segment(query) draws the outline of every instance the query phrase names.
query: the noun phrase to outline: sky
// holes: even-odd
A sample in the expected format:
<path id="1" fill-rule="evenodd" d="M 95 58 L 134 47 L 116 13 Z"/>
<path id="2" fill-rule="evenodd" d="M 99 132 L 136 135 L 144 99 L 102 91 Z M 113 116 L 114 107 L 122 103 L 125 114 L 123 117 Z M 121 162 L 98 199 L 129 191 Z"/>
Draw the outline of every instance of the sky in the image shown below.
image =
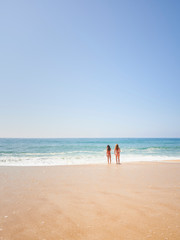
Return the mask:
<path id="1" fill-rule="evenodd" d="M 170 0 L 70 0 L 63 1 L 59 0 L 33 0 L 29 1 L 19 0 L 1 0 L 0 5 L 0 137 L 46 138 L 99 137 L 180 137 L 180 5 L 180 1 Z"/>

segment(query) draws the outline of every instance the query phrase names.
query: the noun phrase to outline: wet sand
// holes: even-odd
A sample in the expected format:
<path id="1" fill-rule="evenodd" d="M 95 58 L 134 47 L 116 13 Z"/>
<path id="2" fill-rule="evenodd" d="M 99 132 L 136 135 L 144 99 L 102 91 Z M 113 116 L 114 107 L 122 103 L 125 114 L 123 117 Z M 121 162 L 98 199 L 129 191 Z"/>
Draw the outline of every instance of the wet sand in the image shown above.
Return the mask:
<path id="1" fill-rule="evenodd" d="M 28 240 L 32 239 L 53 240 L 55 239 L 62 240 L 106 240 L 127 239 L 134 240 L 151 239 L 155 240 L 168 239 L 176 240 L 180 239 L 180 163 L 176 162 L 172 163 L 166 162 L 164 163 L 136 163 L 116 165 L 61 166 L 51 167 L 0 167 L 0 240 Z"/>

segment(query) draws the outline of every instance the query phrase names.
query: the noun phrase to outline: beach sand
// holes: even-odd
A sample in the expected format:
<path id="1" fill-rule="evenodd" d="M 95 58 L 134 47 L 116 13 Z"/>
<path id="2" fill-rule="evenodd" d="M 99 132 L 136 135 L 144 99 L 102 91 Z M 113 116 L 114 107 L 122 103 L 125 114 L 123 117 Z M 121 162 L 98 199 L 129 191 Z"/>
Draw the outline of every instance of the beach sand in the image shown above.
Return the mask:
<path id="1" fill-rule="evenodd" d="M 52 240 L 56 239 L 61 240 L 93 240 L 97 239 L 102 240 L 130 239 L 132 240 L 151 239 L 155 240 L 168 239 L 173 240 L 180 239 L 180 163 L 176 162 L 172 163 L 167 162 L 163 163 L 136 163 L 116 165 L 95 165 L 73 166 L 39 167 L 0 167 L 0 240 L 7 240 L 11 239 L 20 240 L 34 240 L 38 239 L 45 240 Z"/>

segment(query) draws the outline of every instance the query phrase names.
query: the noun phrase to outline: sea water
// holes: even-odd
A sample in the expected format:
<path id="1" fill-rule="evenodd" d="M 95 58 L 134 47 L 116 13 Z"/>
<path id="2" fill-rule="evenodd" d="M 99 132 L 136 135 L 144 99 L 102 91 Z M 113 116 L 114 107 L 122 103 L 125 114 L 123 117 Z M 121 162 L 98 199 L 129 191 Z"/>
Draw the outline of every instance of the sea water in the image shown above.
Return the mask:
<path id="1" fill-rule="evenodd" d="M 119 144 L 121 151 L 121 162 L 150 161 L 175 160 L 180 159 L 180 138 L 109 138 L 90 138 L 58 139 L 14 139 L 0 138 L 0 166 L 38 166 L 61 165 L 71 165 L 105 163 L 107 162 L 106 157 L 106 146 L 110 145 L 112 152 L 112 162 L 115 162 L 115 157 L 113 152 L 115 144 Z"/>

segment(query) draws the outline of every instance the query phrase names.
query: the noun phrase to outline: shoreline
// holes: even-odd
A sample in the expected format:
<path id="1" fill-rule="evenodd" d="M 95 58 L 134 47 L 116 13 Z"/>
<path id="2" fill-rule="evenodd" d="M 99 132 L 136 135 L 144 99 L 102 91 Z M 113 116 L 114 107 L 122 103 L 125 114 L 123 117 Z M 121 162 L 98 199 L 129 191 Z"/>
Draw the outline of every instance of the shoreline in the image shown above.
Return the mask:
<path id="1" fill-rule="evenodd" d="M 110 165 L 106 164 L 53 166 L 28 166 L 24 167 L 10 166 L 0 166 L 0 239 L 13 240 L 65 239 L 72 240 L 81 240 L 104 239 L 108 240 L 117 239 L 127 240 L 152 239 L 150 240 L 169 239 L 178 240 L 180 237 L 180 171 L 180 166 L 179 162 L 154 162 L 136 163 L 124 163 L 120 165 L 114 163 Z"/>
<path id="2" fill-rule="evenodd" d="M 115 164 L 117 163 L 113 162 L 110 164 L 106 163 L 108 162 L 100 163 L 95 163 L 79 164 L 70 164 L 54 165 L 56 164 L 52 165 L 0 165 L 0 169 L 2 167 L 56 167 L 73 166 L 96 166 L 103 165 L 101 166 L 108 165 L 118 165 L 135 164 L 150 164 L 154 163 L 154 164 L 158 163 L 156 164 L 171 163 L 180 163 L 180 159 L 176 159 L 174 160 L 165 160 L 149 161 L 138 161 L 124 162 L 120 162 L 120 164 Z"/>

